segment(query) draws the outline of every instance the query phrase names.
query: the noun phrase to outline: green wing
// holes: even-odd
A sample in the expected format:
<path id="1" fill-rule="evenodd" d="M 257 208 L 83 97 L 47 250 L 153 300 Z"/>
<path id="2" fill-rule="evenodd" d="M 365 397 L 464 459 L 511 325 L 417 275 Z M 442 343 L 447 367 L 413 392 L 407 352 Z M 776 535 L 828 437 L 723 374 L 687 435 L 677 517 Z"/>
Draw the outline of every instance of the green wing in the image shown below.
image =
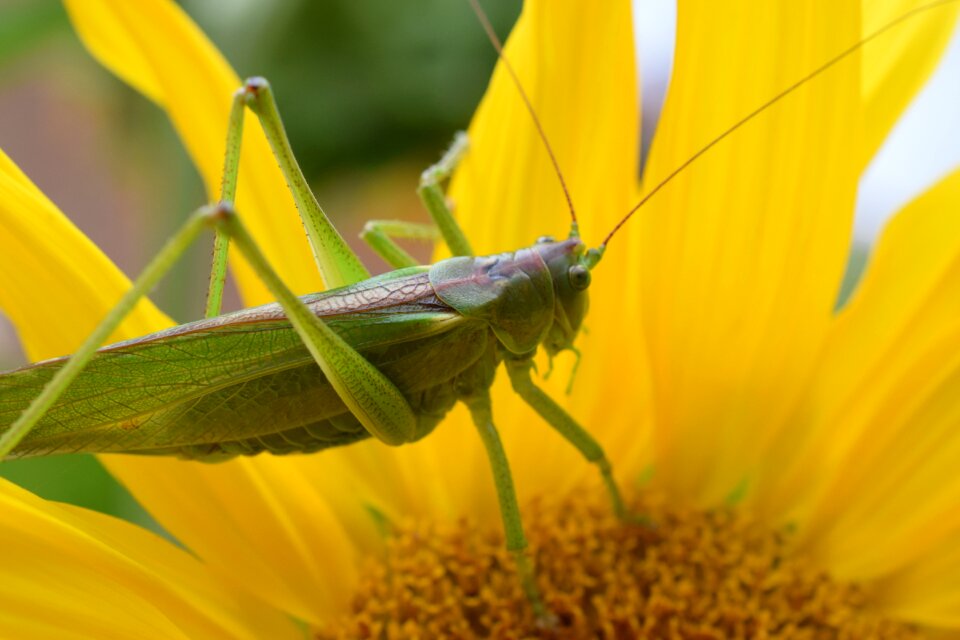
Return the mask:
<path id="1" fill-rule="evenodd" d="M 277 306 L 267 305 L 181 326 L 103 349 L 13 453 L 14 457 L 72 452 L 131 452 L 215 459 L 239 454 L 307 452 L 354 442 L 369 436 L 345 408 Z M 461 316 L 434 297 L 424 270 L 414 267 L 304 299 L 319 316 L 398 385 L 421 419 L 434 426 L 455 401 L 449 381 L 480 357 L 486 345 L 486 328 Z M 10 425 L 66 360 L 56 359 L 0 375 L 0 425 Z"/>

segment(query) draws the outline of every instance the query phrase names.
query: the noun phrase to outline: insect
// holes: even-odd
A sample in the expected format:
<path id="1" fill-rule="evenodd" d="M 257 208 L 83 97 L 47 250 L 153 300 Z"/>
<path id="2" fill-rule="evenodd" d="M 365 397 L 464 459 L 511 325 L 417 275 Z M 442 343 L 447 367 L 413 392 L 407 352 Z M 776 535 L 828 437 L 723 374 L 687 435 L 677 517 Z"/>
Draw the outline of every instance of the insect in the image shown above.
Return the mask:
<path id="1" fill-rule="evenodd" d="M 487 450 L 500 503 L 508 548 L 515 554 L 522 583 L 537 614 L 545 614 L 525 550 L 526 542 L 508 463 L 492 419 L 489 391 L 496 370 L 503 365 L 517 393 L 600 470 L 616 514 L 628 517 L 603 449 L 564 409 L 536 386 L 531 374 L 533 356 L 540 347 L 552 354 L 572 348 L 585 316 L 591 275 L 615 233 L 649 198 L 717 143 L 766 108 L 872 39 L 879 31 L 822 66 L 739 121 L 675 169 L 617 224 L 598 248 L 585 248 L 571 206 L 571 234 L 564 240 L 543 239 L 511 253 L 476 257 L 446 203 L 441 186 L 467 148 L 467 139 L 459 136 L 445 156 L 424 173 L 420 193 L 434 226 L 370 222 L 363 236 L 396 271 L 372 278 L 322 212 L 295 161 L 268 82 L 250 78 L 233 97 L 220 205 L 200 209 L 149 265 L 124 298 L 73 356 L 42 362 L 0 376 L 0 424 L 8 425 L 0 438 L 0 456 L 47 455 L 65 451 L 120 452 L 214 460 L 261 453 L 307 453 L 347 445 L 372 436 L 392 446 L 412 442 L 430 434 L 457 401 L 467 405 Z M 256 113 L 292 190 L 328 291 L 298 299 L 273 271 L 231 207 L 238 178 L 238 159 L 245 109 Z M 190 244 L 208 227 L 218 233 L 206 318 L 134 340 L 99 348 L 141 296 L 151 289 Z M 219 316 L 227 245 L 234 243 L 279 303 Z M 430 266 L 419 266 L 393 241 L 396 237 L 441 237 L 455 256 Z M 117 378 L 132 382 L 117 389 Z"/>

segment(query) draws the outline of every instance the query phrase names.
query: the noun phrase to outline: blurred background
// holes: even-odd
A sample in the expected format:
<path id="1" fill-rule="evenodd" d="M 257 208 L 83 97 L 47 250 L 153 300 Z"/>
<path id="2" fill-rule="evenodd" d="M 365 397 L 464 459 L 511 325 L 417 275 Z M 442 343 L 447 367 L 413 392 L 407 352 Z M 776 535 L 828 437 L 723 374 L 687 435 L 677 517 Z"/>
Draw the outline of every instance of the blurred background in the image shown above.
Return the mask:
<path id="1" fill-rule="evenodd" d="M 414 191 L 420 171 L 437 158 L 455 131 L 466 127 L 497 58 L 465 2 L 422 0 L 401 3 L 388 0 L 216 0 L 184 0 L 180 3 L 227 57 L 241 76 L 264 75 L 272 81 L 297 157 L 325 207 L 350 240 L 365 221 L 372 218 L 424 218 Z M 126 272 L 135 276 L 187 213 L 206 200 L 201 182 L 161 111 L 100 67 L 80 45 L 58 0 L 0 0 L 0 146 L 54 202 Z M 960 162 L 960 39 L 955 38 L 945 60 L 863 178 L 849 272 L 841 299 L 851 290 L 885 218 Z M 146 514 L 91 456 L 65 456 L 0 464 L 0 474 L 47 498 L 71 502 L 153 526 Z M 675 29 L 675 3 L 671 0 L 634 0 L 637 48 L 643 87 L 643 140 L 650 141 L 669 80 Z M 204 245 L 189 255 L 152 297 L 162 309 L 180 321 L 202 317 L 209 249 Z M 522 0 L 489 0 L 484 3 L 499 34 L 506 35 L 519 12 Z M 9 324 L 0 314 L 0 371 L 26 363 Z M 385 266 L 357 243 L 371 269 L 381 271 Z M 226 301 L 228 309 L 239 306 L 235 294 Z"/>

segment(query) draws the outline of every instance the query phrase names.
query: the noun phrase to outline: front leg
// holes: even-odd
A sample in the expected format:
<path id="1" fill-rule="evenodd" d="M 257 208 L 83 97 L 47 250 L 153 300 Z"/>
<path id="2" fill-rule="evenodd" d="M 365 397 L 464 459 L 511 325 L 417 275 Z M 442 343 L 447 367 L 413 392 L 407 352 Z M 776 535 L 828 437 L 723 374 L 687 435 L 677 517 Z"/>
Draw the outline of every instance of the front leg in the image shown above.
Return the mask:
<path id="1" fill-rule="evenodd" d="M 513 387 L 518 394 L 529 405 L 554 429 L 583 454 L 588 461 L 596 465 L 600 471 L 611 500 L 614 511 L 618 518 L 626 520 L 628 516 L 621 494 L 612 473 L 612 468 L 600 444 L 559 405 L 533 382 L 531 374 L 533 363 L 531 357 L 513 358 L 507 357 L 504 362 Z"/>

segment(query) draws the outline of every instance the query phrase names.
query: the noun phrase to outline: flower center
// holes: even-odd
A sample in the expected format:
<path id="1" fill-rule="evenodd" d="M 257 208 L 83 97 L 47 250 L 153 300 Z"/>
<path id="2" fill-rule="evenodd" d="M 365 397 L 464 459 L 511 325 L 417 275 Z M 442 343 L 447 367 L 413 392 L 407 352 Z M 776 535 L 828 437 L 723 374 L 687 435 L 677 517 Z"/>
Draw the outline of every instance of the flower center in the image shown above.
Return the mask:
<path id="1" fill-rule="evenodd" d="M 866 637 L 915 638 L 920 634 L 908 625 L 878 617 L 867 608 L 864 594 L 857 586 L 838 584 L 787 552 L 783 537 L 735 512 L 682 510 L 649 497 L 633 501 L 633 509 L 648 516 L 656 526 L 630 525 L 618 521 L 600 495 L 574 495 L 558 501 L 540 500 L 528 505 L 523 516 L 544 601 L 557 619 L 548 629 L 536 623 L 499 532 L 479 531 L 465 521 L 447 525 L 428 522 L 403 523 L 388 542 L 386 556 L 366 566 L 350 613 L 316 632 L 317 639 L 348 638 L 669 638 L 708 640 L 737 637 L 842 638 Z"/>

